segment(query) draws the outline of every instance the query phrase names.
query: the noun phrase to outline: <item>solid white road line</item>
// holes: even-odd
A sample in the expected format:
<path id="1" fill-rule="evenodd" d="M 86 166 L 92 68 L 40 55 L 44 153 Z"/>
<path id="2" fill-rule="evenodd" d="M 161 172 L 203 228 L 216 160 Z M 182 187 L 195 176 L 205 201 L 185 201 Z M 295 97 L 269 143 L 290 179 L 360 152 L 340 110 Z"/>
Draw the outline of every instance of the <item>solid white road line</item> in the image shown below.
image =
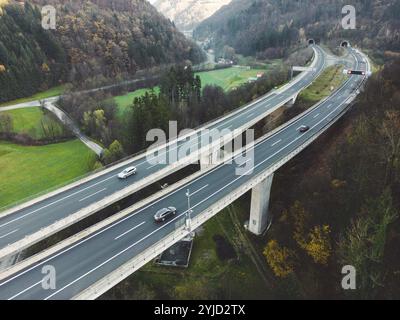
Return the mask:
<path id="1" fill-rule="evenodd" d="M 45 208 L 61 201 L 87 189 L 96 186 L 96 185 L 113 178 L 113 176 L 108 178 L 107 178 L 97 183 L 79 191 L 68 196 L 58 200 L 40 208 L 28 213 L 10 221 L 2 225 L 0 225 L 0 228 L 11 223 L 19 220 L 29 215 L 41 210 Z M 269 96 L 264 99 L 254 103 L 254 105 L 250 106 L 248 110 L 245 111 L 245 113 L 252 111 L 253 111 L 253 108 L 256 109 L 258 104 L 261 103 L 265 102 L 275 97 L 276 96 L 273 95 Z M 217 126 L 217 128 L 228 123 L 241 116 L 243 114 L 239 114 L 234 117 Z M 140 166 L 143 164 L 147 163 L 147 160 L 141 162 L 136 166 Z M 168 150 L 169 146 L 166 146 L 165 149 L 168 149 L 164 151 L 161 155 L 168 152 Z M 268 108 L 270 107 L 270 103 L 269 103 L 265 106 Z M 172 150 L 179 148 L 178 144 Z M 227 128 L 228 129 L 232 127 L 232 125 Z M 178 141 L 175 143 L 177 144 L 180 142 Z M 292 86 L 294 85 L 293 83 Z M 151 168 L 146 168 L 149 169 Z"/>
<path id="2" fill-rule="evenodd" d="M 62 201 L 73 196 L 91 188 L 108 180 L 112 178 L 114 178 L 114 176 L 111 176 L 94 184 L 83 189 L 78 191 L 71 194 L 44 206 L 37 209 L 33 211 L 27 213 L 23 215 L 9 221 L 8 222 L 1 225 L 0 224 L 0 228 L 14 222 L 19 220 L 23 218 L 39 211 L 52 205 Z"/>
<path id="3" fill-rule="evenodd" d="M 253 160 L 254 162 L 254 159 L 247 159 L 247 160 L 239 164 L 236 165 L 241 166 L 242 166 L 248 163 L 248 162 Z"/>
<path id="4" fill-rule="evenodd" d="M 115 238 L 114 240 L 117 240 L 130 232 L 138 228 L 147 222 L 145 222 L 145 221 L 136 226 L 130 229 L 116 237 Z"/>
<path id="5" fill-rule="evenodd" d="M 202 187 L 196 191 L 190 194 L 190 196 L 192 196 L 196 194 L 202 190 L 209 186 L 209 184 L 206 185 Z"/>
<path id="6" fill-rule="evenodd" d="M 0 282 L 0 287 L 17 278 L 34 269 L 39 266 L 48 262 L 69 251 L 95 237 L 133 217 L 155 204 L 174 194 L 185 188 L 187 188 L 187 184 L 162 197 L 156 201 L 151 203 L 135 212 L 117 221 L 102 229 L 88 237 L 76 243 L 53 255 L 36 265 L 30 267 L 22 272 L 15 275 L 1 283 Z M 205 175 L 201 176 L 190 182 L 192 184 L 219 169 L 219 165 L 217 167 L 207 172 Z M 276 135 L 281 131 L 279 131 L 267 139 L 259 142 L 250 149 L 255 149 L 256 147 L 268 142 Z M 296 123 L 304 119 L 303 118 L 299 118 L 290 125 L 282 130 L 289 130 Z M 241 156 L 240 154 L 233 158 L 233 160 Z M 157 231 L 163 227 L 156 230 Z M 322 107 L 323 105 L 318 106 Z"/>
<path id="7" fill-rule="evenodd" d="M 0 235 L 0 239 L 4 238 L 13 233 L 17 232 L 19 229 L 16 229 L 8 233 L 1 236 Z"/>
<path id="8" fill-rule="evenodd" d="M 186 214 L 186 211 L 176 217 L 166 224 L 157 229 L 156 229 L 141 239 L 130 245 L 126 248 L 119 252 L 87 272 L 74 280 L 55 292 L 45 298 L 44 301 L 49 299 L 57 294 L 75 283 L 98 269 L 109 262 L 113 260 L 139 243 L 143 241 L 163 228 L 164 228 L 177 219 Z M 212 194 L 201 201 L 192 207 L 194 208 L 198 206 L 223 190 L 244 176 L 242 175 L 237 178 L 233 180 L 229 183 Z M 270 156 L 268 157 L 254 167 L 256 168 L 264 163 L 283 150 L 304 136 L 300 136 L 295 139 Z M 313 126 L 311 129 L 315 128 L 345 103 L 342 103 L 325 117 Z M 254 168 L 248 171 L 251 172 Z"/>
<path id="9" fill-rule="evenodd" d="M 106 190 L 108 189 L 106 188 L 104 188 L 86 197 L 79 200 L 79 202 L 81 202 L 93 196 Z"/>
<path id="10" fill-rule="evenodd" d="M 26 273 L 40 265 L 45 263 L 70 250 L 89 240 L 111 228 L 136 215 L 147 208 L 153 204 L 153 202 L 147 206 L 132 214 L 122 219 L 79 242 L 54 255 L 43 261 L 37 265 L 33 266 L 25 271 L 14 276 L 0 284 L 1 286 Z M 103 265 L 112 260 L 138 243 L 144 240 L 156 232 L 165 227 L 170 223 L 171 223 L 181 216 L 187 212 L 185 212 L 170 221 L 170 222 L 155 230 L 148 235 L 122 251 L 123 252 L 118 253 L 103 263 L 62 288 L 56 292 L 46 298 L 46 300 L 50 298 L 59 292 L 63 290 L 82 278 L 101 267 Z M 269 157 L 256 166 L 257 167 L 288 146 L 296 141 L 299 138 L 297 138 L 291 142 L 270 157 Z M 211 170 L 203 176 L 198 178 L 191 182 L 192 183 L 200 179 L 214 171 L 220 167 L 217 167 L 213 170 Z M 262 141 L 253 147 L 254 148 L 257 146 L 267 142 L 270 139 Z M 172 194 L 186 187 L 184 186 L 172 192 Z M 169 194 L 163 197 L 156 202 L 158 202 L 171 195 Z M 338 109 L 343 104 L 340 104 L 335 110 L 331 112 L 328 116 Z M 316 124 L 317 125 L 322 122 L 325 118 Z M 295 123 L 301 120 L 301 118 L 297 120 L 296 119 Z M 233 182 L 237 180 L 236 178 Z M 232 182 L 228 184 L 229 186 Z"/>
<path id="11" fill-rule="evenodd" d="M 160 164 L 156 164 L 151 166 L 150 166 L 145 169 L 148 170 L 157 166 L 158 165 Z"/>
<path id="12" fill-rule="evenodd" d="M 277 141 L 270 145 L 273 146 L 274 146 L 278 144 L 283 140 L 281 139 Z"/>
<path id="13" fill-rule="evenodd" d="M 34 284 L 20 292 L 7 299 L 8 300 L 12 300 L 17 297 L 21 295 L 27 291 L 31 289 L 41 283 L 42 283 L 42 280 Z"/>

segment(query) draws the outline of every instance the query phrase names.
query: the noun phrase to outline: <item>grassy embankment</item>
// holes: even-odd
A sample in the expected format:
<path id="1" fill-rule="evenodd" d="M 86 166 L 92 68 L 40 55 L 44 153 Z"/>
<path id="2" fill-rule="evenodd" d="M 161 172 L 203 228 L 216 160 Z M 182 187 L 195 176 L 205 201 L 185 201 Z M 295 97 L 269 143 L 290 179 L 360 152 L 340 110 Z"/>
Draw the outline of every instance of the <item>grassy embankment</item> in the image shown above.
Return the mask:
<path id="1" fill-rule="evenodd" d="M 44 120 L 44 115 L 40 108 L 41 107 L 30 107 L 28 108 L 24 108 L 6 111 L 2 111 L 11 116 L 12 120 L 13 127 L 12 132 L 20 134 L 26 134 L 36 140 L 39 140 L 46 137 L 43 129 L 43 125 L 46 127 L 53 126 L 55 132 L 62 132 L 62 124 L 56 119 L 50 118 L 50 117 Z"/>
<path id="2" fill-rule="evenodd" d="M 88 172 L 88 163 L 93 154 L 85 145 L 78 140 L 71 141 L 43 146 L 22 146 L 14 144 L 8 142 L 0 141 L 0 208 L 34 195 L 46 190 L 57 186 L 71 180 Z"/>
<path id="3" fill-rule="evenodd" d="M 311 103 L 313 104 L 328 96 L 342 84 L 348 77 L 342 73 L 343 69 L 343 66 L 331 66 L 326 69 L 314 83 L 302 92 L 300 93 L 299 97 L 299 101 L 306 103 Z"/>
<path id="4" fill-rule="evenodd" d="M 103 296 L 103 298 L 132 298 L 137 299 L 146 298 L 178 298 L 199 299 L 203 298 L 248 299 L 259 299 L 275 297 L 279 296 L 280 292 L 272 292 L 273 281 L 270 277 L 270 272 L 261 253 L 263 247 L 259 239 L 255 242 L 253 237 L 249 237 L 242 227 L 243 223 L 248 217 L 249 204 L 245 197 L 224 210 L 215 217 L 207 222 L 201 232 L 196 236 L 189 268 L 185 270 L 165 267 L 160 267 L 150 263 Z M 341 74 L 341 67 L 333 67 L 328 69 L 301 96 L 302 102 L 311 105 L 330 94 L 332 86 L 335 90 L 345 80 L 345 76 Z M 235 250 L 236 258 L 228 260 L 221 259 L 217 252 L 217 247 L 215 239 L 215 235 L 222 235 Z"/>

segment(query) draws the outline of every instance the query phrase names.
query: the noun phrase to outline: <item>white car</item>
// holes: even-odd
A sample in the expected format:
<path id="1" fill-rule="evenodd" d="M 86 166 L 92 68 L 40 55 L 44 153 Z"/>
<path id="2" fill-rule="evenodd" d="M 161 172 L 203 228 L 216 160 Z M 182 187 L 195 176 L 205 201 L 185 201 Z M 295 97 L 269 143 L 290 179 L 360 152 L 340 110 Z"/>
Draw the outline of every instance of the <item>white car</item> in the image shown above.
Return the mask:
<path id="1" fill-rule="evenodd" d="M 118 174 L 118 178 L 123 179 L 125 179 L 132 175 L 136 174 L 137 170 L 136 167 L 132 166 L 130 167 L 129 167 L 123 170 L 122 172 Z"/>

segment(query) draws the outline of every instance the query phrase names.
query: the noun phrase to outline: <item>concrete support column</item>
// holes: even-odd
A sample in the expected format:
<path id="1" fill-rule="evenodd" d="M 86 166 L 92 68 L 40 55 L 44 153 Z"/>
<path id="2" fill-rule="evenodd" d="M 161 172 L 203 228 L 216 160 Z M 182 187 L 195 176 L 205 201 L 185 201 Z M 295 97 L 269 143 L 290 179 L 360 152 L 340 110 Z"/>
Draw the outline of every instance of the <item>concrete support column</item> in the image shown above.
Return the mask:
<path id="1" fill-rule="evenodd" d="M 268 210 L 269 204 L 270 194 L 273 178 L 273 173 L 253 188 L 252 191 L 251 202 L 250 217 L 248 225 L 248 230 L 256 235 L 260 235 L 264 232 L 268 225 L 269 220 L 268 217 Z"/>
<path id="2" fill-rule="evenodd" d="M 290 101 L 286 103 L 286 107 L 290 108 L 291 107 L 294 105 L 298 96 L 298 94 L 295 94 L 291 99 Z"/>

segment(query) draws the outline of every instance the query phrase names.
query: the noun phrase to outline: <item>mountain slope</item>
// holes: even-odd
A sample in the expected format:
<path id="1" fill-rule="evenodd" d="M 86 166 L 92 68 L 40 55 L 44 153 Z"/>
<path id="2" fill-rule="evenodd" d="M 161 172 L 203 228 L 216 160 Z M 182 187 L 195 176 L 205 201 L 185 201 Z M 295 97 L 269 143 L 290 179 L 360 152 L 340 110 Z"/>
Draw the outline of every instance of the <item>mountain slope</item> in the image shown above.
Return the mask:
<path id="1" fill-rule="evenodd" d="M 187 30 L 191 30 L 202 21 L 210 16 L 224 5 L 228 4 L 232 0 L 156 0 L 153 4 L 157 9 L 161 13 L 174 22 L 177 28 L 183 31 Z"/>
<path id="2" fill-rule="evenodd" d="M 92 0 L 88 1 L 68 0 L 36 0 L 26 1 L 25 6 L 11 0 L 1 8 L 3 12 L 0 16 L 0 67 L 0 85 L 1 89 L 0 102 L 28 95 L 63 81 L 82 82 L 94 77 L 123 78 L 131 77 L 138 70 L 164 64 L 190 60 L 197 63 L 203 59 L 200 49 L 177 31 L 173 24 L 161 15 L 146 0 Z M 46 31 L 41 28 L 40 6 L 48 4 L 55 6 L 57 10 L 57 30 Z"/>
<path id="3" fill-rule="evenodd" d="M 357 30 L 344 30 L 341 26 L 342 8 L 349 3 L 344 0 L 300 0 L 296 1 L 280 0 L 233 0 L 230 4 L 222 8 L 212 16 L 201 23 L 196 29 L 194 34 L 197 39 L 210 38 L 213 46 L 228 45 L 233 47 L 239 52 L 247 55 L 260 54 L 268 55 L 272 48 L 286 48 L 310 37 L 326 40 L 334 40 L 346 38 L 365 47 L 392 50 L 400 50 L 399 31 L 400 0 L 394 0 L 381 1 L 377 0 L 362 0 L 352 1 L 357 13 Z"/>

